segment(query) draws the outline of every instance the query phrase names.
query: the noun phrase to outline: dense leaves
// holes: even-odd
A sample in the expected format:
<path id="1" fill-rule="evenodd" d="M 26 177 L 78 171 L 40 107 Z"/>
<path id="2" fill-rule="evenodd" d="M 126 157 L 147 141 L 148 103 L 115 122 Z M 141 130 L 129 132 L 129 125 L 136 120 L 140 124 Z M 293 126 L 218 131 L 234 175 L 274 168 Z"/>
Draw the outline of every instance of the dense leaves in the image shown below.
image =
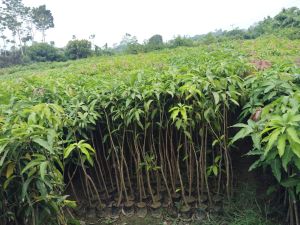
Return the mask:
<path id="1" fill-rule="evenodd" d="M 231 142 L 250 136 L 253 142 L 253 149 L 247 154 L 252 155 L 258 155 L 259 157 L 250 168 L 250 170 L 255 169 L 259 167 L 270 168 L 273 175 L 278 183 L 282 187 L 287 188 L 289 195 L 289 222 L 293 224 L 294 219 L 298 220 L 297 202 L 300 192 L 299 180 L 300 158 L 300 107 L 300 92 L 297 79 L 297 75 L 299 72 L 299 68 L 286 66 L 280 67 L 274 67 L 271 69 L 254 76 L 248 76 L 245 82 L 248 93 L 248 102 L 244 107 L 242 115 L 245 118 L 249 118 L 250 113 L 254 112 L 258 107 L 262 107 L 261 115 L 258 121 L 249 120 L 244 124 L 236 124 L 235 127 L 239 127 L 240 129 Z"/>
<path id="2" fill-rule="evenodd" d="M 240 130 L 232 141 L 251 135 L 255 147 L 252 153 L 261 157 L 251 168 L 263 165 L 268 166 L 282 186 L 297 194 L 299 146 L 299 91 L 297 86 L 299 69 L 291 64 L 277 63 L 265 71 L 257 71 L 249 62 L 246 57 L 274 57 L 274 47 L 286 46 L 277 50 L 275 55 L 295 56 L 298 42 L 288 43 L 284 40 L 267 38 L 254 42 L 232 42 L 194 48 L 181 48 L 143 55 L 110 57 L 59 63 L 33 65 L 29 67 L 3 70 L 0 85 L 0 208 L 3 220 L 8 224 L 20 223 L 51 224 L 65 224 L 65 207 L 74 205 L 73 199 L 80 205 L 100 208 L 104 207 L 107 199 L 114 193 L 116 207 L 122 203 L 130 205 L 133 199 L 141 203 L 148 197 L 150 208 L 159 205 L 159 193 L 169 197 L 169 204 L 173 204 L 173 198 L 180 198 L 185 209 L 190 209 L 191 201 L 201 203 L 203 196 L 207 196 L 210 205 L 215 193 L 230 197 L 232 192 L 231 134 L 227 128 L 237 122 L 241 105 L 244 110 L 240 117 L 246 119 L 259 107 L 263 108 L 259 120 L 235 125 Z M 258 52 L 253 53 L 253 45 Z"/>

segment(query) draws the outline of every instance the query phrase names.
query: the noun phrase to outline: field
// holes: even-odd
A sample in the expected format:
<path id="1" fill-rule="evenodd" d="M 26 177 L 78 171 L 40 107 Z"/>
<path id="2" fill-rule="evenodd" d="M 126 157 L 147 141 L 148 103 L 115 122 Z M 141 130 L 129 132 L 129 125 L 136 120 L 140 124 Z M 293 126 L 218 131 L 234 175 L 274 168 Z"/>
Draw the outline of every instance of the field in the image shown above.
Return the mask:
<path id="1" fill-rule="evenodd" d="M 205 224 L 270 224 L 281 223 L 298 224 L 298 204 L 300 189 L 300 41 L 283 39 L 272 36 L 266 36 L 254 40 L 238 41 L 227 41 L 198 47 L 167 49 L 146 54 L 111 56 L 55 63 L 41 63 L 4 69 L 0 69 L 0 213 L 0 224 L 46 224 L 77 224 L 73 218 L 95 222 L 112 223 L 122 215 L 126 218 L 134 215 L 141 218 L 152 215 L 161 222 L 161 218 L 171 217 L 162 224 L 199 224 L 199 221 Z M 272 219 L 255 199 L 257 187 L 262 186 L 260 177 L 267 176 L 269 181 L 258 195 L 276 196 L 276 206 L 281 209 Z M 248 172 L 248 162 L 251 170 L 257 170 L 259 175 Z"/>

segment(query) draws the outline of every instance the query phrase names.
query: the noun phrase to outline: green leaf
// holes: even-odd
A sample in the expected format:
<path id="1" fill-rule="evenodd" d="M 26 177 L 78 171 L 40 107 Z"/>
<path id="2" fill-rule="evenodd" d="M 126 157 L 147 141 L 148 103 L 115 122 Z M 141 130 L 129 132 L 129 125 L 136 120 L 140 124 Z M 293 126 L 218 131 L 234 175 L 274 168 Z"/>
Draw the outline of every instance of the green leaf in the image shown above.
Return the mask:
<path id="1" fill-rule="evenodd" d="M 6 144 L 0 145 L 0 154 L 3 152 L 8 144 L 9 143 L 4 143 Z M 3 140 L 3 139 L 2 138 L 2 140 Z"/>
<path id="2" fill-rule="evenodd" d="M 274 130 L 268 137 L 268 143 L 265 149 L 265 156 L 268 153 L 273 146 L 275 142 L 276 142 L 279 135 L 281 131 L 278 129 Z"/>
<path id="3" fill-rule="evenodd" d="M 300 158 L 296 158 L 295 156 L 294 161 L 294 163 L 296 166 L 299 171 L 300 169 Z"/>
<path id="4" fill-rule="evenodd" d="M 34 138 L 33 141 L 34 142 L 36 143 L 45 149 L 47 149 L 50 153 L 54 154 L 52 146 L 50 146 L 48 142 L 42 139 L 38 138 Z"/>
<path id="5" fill-rule="evenodd" d="M 7 178 L 11 177 L 14 172 L 15 167 L 15 163 L 11 162 L 10 162 L 7 167 L 6 174 L 6 178 Z"/>
<path id="6" fill-rule="evenodd" d="M 230 127 L 246 128 L 250 126 L 248 124 L 238 123 L 236 124 Z"/>
<path id="7" fill-rule="evenodd" d="M 190 133 L 188 131 L 184 131 L 185 136 L 190 140 L 192 141 L 192 137 Z"/>
<path id="8" fill-rule="evenodd" d="M 217 163 L 220 161 L 221 157 L 220 155 L 219 155 L 215 157 L 214 162 Z"/>
<path id="9" fill-rule="evenodd" d="M 185 109 L 183 108 L 184 109 L 180 110 L 181 116 L 182 114 L 183 121 L 187 121 L 187 114 Z"/>
<path id="10" fill-rule="evenodd" d="M 148 112 L 151 104 L 153 101 L 154 100 L 150 100 L 145 103 L 144 104 L 144 108 L 146 112 Z"/>
<path id="11" fill-rule="evenodd" d="M 278 182 L 282 181 L 281 180 L 281 163 L 279 159 L 277 158 L 271 162 L 271 167 L 273 175 L 274 175 Z"/>
<path id="12" fill-rule="evenodd" d="M 44 197 L 47 195 L 47 189 L 45 185 L 46 184 L 41 181 L 41 180 L 37 180 L 36 183 L 36 185 L 41 195 Z"/>
<path id="13" fill-rule="evenodd" d="M 64 150 L 64 159 L 68 158 L 72 151 L 76 148 L 76 144 L 72 144 L 70 145 L 66 148 Z"/>
<path id="14" fill-rule="evenodd" d="M 213 147 L 220 142 L 219 141 L 218 139 L 215 139 L 212 144 L 212 148 Z"/>
<path id="15" fill-rule="evenodd" d="M 7 179 L 5 181 L 3 185 L 3 189 L 6 190 L 11 181 L 15 178 L 17 177 L 14 175 L 12 176 L 11 176 Z"/>
<path id="16" fill-rule="evenodd" d="M 88 152 L 86 148 L 80 148 L 81 152 L 86 155 L 88 161 L 93 167 L 93 162 L 89 152 Z"/>
<path id="17" fill-rule="evenodd" d="M 286 129 L 288 135 L 290 138 L 290 139 L 299 144 L 300 144 L 300 140 L 298 136 L 297 132 L 294 127 L 289 127 L 288 129 L 287 127 L 287 131 Z"/>
<path id="18" fill-rule="evenodd" d="M 285 171 L 287 172 L 287 168 L 288 164 L 291 160 L 293 156 L 293 152 L 289 149 L 287 149 L 284 153 L 283 157 L 282 158 L 282 165 Z"/>
<path id="19" fill-rule="evenodd" d="M 89 144 L 87 143 L 83 143 L 85 144 L 80 145 L 87 149 L 94 153 L 95 153 L 95 149 Z"/>
<path id="20" fill-rule="evenodd" d="M 286 135 L 281 135 L 278 140 L 278 145 L 277 145 L 279 156 L 282 157 L 284 155 L 286 143 Z"/>
<path id="21" fill-rule="evenodd" d="M 175 120 L 179 113 L 179 109 L 177 109 L 173 111 L 172 110 L 171 117 L 173 121 Z"/>
<path id="22" fill-rule="evenodd" d="M 277 189 L 278 188 L 274 185 L 273 185 L 268 188 L 266 193 L 268 196 L 275 192 Z"/>
<path id="23" fill-rule="evenodd" d="M 236 105 L 239 106 L 239 103 L 234 99 L 232 98 L 228 99 Z"/>
<path id="24" fill-rule="evenodd" d="M 291 148 L 295 155 L 299 158 L 300 158 L 300 144 L 294 142 L 290 142 Z"/>
<path id="25" fill-rule="evenodd" d="M 255 161 L 249 168 L 248 171 L 251 171 L 259 167 L 261 162 L 261 160 L 259 160 Z"/>
<path id="26" fill-rule="evenodd" d="M 212 92 L 216 106 L 219 102 L 220 98 L 218 93 L 216 92 Z"/>
<path id="27" fill-rule="evenodd" d="M 253 143 L 254 147 L 259 150 L 261 149 L 261 135 L 258 133 L 253 133 L 251 136 Z"/>
<path id="28" fill-rule="evenodd" d="M 281 184 L 282 186 L 287 188 L 294 187 L 300 183 L 300 179 L 299 178 L 291 177 L 281 182 Z"/>
<path id="29" fill-rule="evenodd" d="M 212 170 L 215 176 L 219 175 L 218 174 L 218 167 L 214 165 L 212 168 Z"/>
<path id="30" fill-rule="evenodd" d="M 175 125 L 178 130 L 179 130 L 182 124 L 182 120 L 180 119 L 176 121 Z"/>
<path id="31" fill-rule="evenodd" d="M 0 161 L 0 169 L 2 167 L 6 158 L 9 151 L 8 149 L 7 151 L 5 151 Z"/>
<path id="32" fill-rule="evenodd" d="M 40 165 L 40 171 L 41 179 L 44 180 L 47 169 L 48 163 L 50 162 L 46 161 L 44 163 L 43 161 Z"/>
<path id="33" fill-rule="evenodd" d="M 31 168 L 41 164 L 41 161 L 34 160 L 30 162 L 29 162 L 21 172 L 21 174 L 24 174 L 27 170 L 31 169 Z"/>
<path id="34" fill-rule="evenodd" d="M 27 195 L 27 193 L 28 187 L 31 182 L 33 179 L 33 177 L 31 177 L 27 179 L 22 186 L 22 189 L 21 198 L 23 202 L 25 199 L 25 195 Z"/>
<path id="35" fill-rule="evenodd" d="M 253 130 L 249 127 L 244 127 L 246 128 L 243 128 L 235 135 L 231 141 L 231 143 L 233 143 L 240 139 L 242 139 L 249 135 L 252 131 Z"/>
<path id="36" fill-rule="evenodd" d="M 66 200 L 64 200 L 64 205 L 71 208 L 76 208 L 77 206 L 76 201 Z"/>
<path id="37" fill-rule="evenodd" d="M 299 195 L 300 191 L 300 182 L 296 187 L 296 194 Z"/>

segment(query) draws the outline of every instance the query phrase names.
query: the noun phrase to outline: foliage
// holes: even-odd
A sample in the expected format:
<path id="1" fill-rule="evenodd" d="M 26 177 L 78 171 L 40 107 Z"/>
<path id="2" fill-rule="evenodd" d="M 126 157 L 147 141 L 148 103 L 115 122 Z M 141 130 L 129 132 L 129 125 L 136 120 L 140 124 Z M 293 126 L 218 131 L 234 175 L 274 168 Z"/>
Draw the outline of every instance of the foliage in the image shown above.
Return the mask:
<path id="1" fill-rule="evenodd" d="M 300 95 L 297 77 L 294 73 L 299 73 L 299 69 L 291 66 L 281 65 L 280 67 L 276 67 L 268 71 L 262 72 L 255 76 L 250 76 L 245 80 L 248 91 L 248 103 L 243 107 L 242 117 L 247 118 L 250 113 L 254 112 L 257 107 L 263 107 L 259 121 L 255 122 L 250 119 L 245 123 L 236 124 L 234 127 L 239 127 L 240 129 L 231 142 L 250 136 L 253 143 L 253 148 L 247 155 L 255 155 L 259 157 L 250 168 L 250 171 L 259 167 L 269 168 L 280 187 L 287 190 L 289 194 L 289 220 L 292 225 L 294 219 L 298 220 L 298 215 L 296 203 L 300 193 L 299 178 L 300 160 L 299 145 L 300 141 L 299 136 L 299 132 L 300 110 L 299 112 Z"/>
<path id="2" fill-rule="evenodd" d="M 3 68 L 19 64 L 19 65 L 24 63 L 24 58 L 22 56 L 20 51 L 16 51 L 18 52 L 11 52 L 4 54 L 6 55 L 2 54 L 0 56 L 0 68 Z"/>
<path id="3" fill-rule="evenodd" d="M 45 5 L 41 5 L 41 6 L 32 9 L 33 24 L 34 23 L 36 27 L 36 28 L 42 32 L 43 40 L 44 43 L 45 41 L 45 31 L 49 29 L 54 27 L 54 19 L 50 10 L 47 10 Z"/>
<path id="4" fill-rule="evenodd" d="M 263 199 L 258 199 L 256 191 L 257 186 L 254 184 L 245 183 L 241 183 L 239 188 L 235 192 L 236 194 L 231 201 L 224 204 L 224 213 L 220 215 L 213 215 L 209 221 L 204 221 L 203 224 L 206 225 L 212 225 L 225 223 L 229 225 L 280 225 L 277 223 L 268 217 L 268 211 L 265 211 L 270 207 L 269 203 L 263 202 L 261 205 L 259 201 Z"/>
<path id="5" fill-rule="evenodd" d="M 59 50 L 53 46 L 46 43 L 36 43 L 26 49 L 27 54 L 33 62 L 42 62 L 51 61 L 49 62 L 56 61 L 62 61 L 63 59 L 63 55 L 59 53 Z"/>
<path id="6" fill-rule="evenodd" d="M 169 46 L 172 48 L 183 46 L 185 46 L 189 47 L 193 46 L 193 42 L 192 39 L 185 37 L 178 36 L 176 37 L 172 40 L 169 42 Z"/>
<path id="7" fill-rule="evenodd" d="M 151 37 L 149 39 L 145 44 L 145 48 L 147 52 L 150 51 L 158 50 L 164 48 L 163 37 L 161 35 L 157 34 L 158 35 L 154 35 Z"/>
<path id="8" fill-rule="evenodd" d="M 88 57 L 92 53 L 91 50 L 91 42 L 87 40 L 71 40 L 73 41 L 69 41 L 66 47 L 66 56 L 70 59 L 79 59 Z"/>
<path id="9" fill-rule="evenodd" d="M 0 70 L 0 122 L 0 199 L 2 210 L 7 213 L 2 217 L 8 224 L 47 221 L 51 223 L 65 224 L 64 209 L 68 206 L 74 206 L 73 199 L 79 204 L 91 207 L 104 204 L 111 191 L 117 193 L 116 205 L 130 201 L 132 195 L 140 202 L 147 196 L 151 204 L 157 203 L 156 193 L 164 188 L 167 196 L 181 195 L 181 203 L 189 208 L 188 196 L 195 195 L 196 201 L 201 202 L 201 193 L 207 193 L 210 205 L 213 192 L 219 192 L 228 197 L 232 196 L 232 170 L 230 141 L 232 132 L 227 129 L 236 122 L 241 107 L 244 107 L 242 117 L 246 118 L 259 106 L 274 105 L 268 110 L 270 116 L 274 112 L 291 121 L 281 121 L 281 135 L 286 135 L 287 139 L 283 156 L 280 158 L 277 146 L 278 123 L 275 116 L 273 123 L 268 123 L 269 116 L 264 114 L 259 122 L 239 125 L 249 130 L 239 132 L 234 139 L 251 134 L 252 130 L 259 130 L 258 135 L 266 128 L 269 130 L 254 140 L 261 140 L 261 149 L 270 148 L 267 153 L 276 157 L 272 165 L 267 164 L 279 179 L 279 163 L 287 151 L 294 154 L 287 168 L 297 171 L 296 159 L 297 153 L 288 150 L 299 143 L 294 131 L 298 127 L 297 105 L 298 94 L 297 87 L 299 69 L 292 62 L 299 52 L 299 42 L 269 37 L 256 40 L 215 43 L 194 48 L 167 49 L 159 52 L 144 54 L 83 59 L 75 62 L 42 63 Z M 273 64 L 271 68 L 264 71 L 258 71 L 247 62 L 253 58 L 268 58 Z M 289 178 L 289 174 L 282 169 L 280 178 L 282 182 Z M 278 102 L 285 102 L 285 110 Z M 293 184 L 291 179 L 285 186 Z M 283 116 L 289 110 L 291 115 Z M 291 175 L 294 180 L 299 175 Z M 71 196 L 66 198 L 65 191 Z M 271 136 L 271 132 L 277 132 Z M 283 148 L 281 143 L 280 152 Z"/>

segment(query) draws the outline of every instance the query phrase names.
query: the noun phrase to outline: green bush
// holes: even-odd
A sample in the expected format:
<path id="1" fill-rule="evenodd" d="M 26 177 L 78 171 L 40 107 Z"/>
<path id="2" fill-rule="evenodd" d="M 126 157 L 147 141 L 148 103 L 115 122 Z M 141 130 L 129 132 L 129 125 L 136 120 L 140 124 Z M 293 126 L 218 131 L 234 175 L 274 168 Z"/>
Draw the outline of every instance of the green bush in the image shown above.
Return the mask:
<path id="1" fill-rule="evenodd" d="M 91 47 L 91 42 L 90 42 L 87 40 L 71 40 L 73 41 L 69 41 L 66 47 L 66 56 L 70 59 L 75 59 L 86 58 L 92 54 Z"/>
<path id="2" fill-rule="evenodd" d="M 145 50 L 148 51 L 158 50 L 164 48 L 163 38 L 162 36 L 157 34 L 158 35 L 153 35 L 148 41 L 145 45 Z"/>
<path id="3" fill-rule="evenodd" d="M 0 68 L 3 68 L 19 64 L 23 64 L 23 59 L 21 54 L 20 51 L 16 51 L 14 52 L 6 52 L 6 54 L 0 54 Z"/>
<path id="4" fill-rule="evenodd" d="M 60 51 L 59 50 L 53 46 L 46 43 L 36 43 L 31 46 L 27 48 L 27 54 L 32 61 L 37 62 L 56 61 L 63 61 L 64 58 L 62 54 L 58 52 Z"/>
<path id="5" fill-rule="evenodd" d="M 169 42 L 170 47 L 173 48 L 179 47 L 181 46 L 185 46 L 190 47 L 194 45 L 192 44 L 194 44 L 192 39 L 185 37 L 183 37 L 179 36 L 175 38 Z"/>

